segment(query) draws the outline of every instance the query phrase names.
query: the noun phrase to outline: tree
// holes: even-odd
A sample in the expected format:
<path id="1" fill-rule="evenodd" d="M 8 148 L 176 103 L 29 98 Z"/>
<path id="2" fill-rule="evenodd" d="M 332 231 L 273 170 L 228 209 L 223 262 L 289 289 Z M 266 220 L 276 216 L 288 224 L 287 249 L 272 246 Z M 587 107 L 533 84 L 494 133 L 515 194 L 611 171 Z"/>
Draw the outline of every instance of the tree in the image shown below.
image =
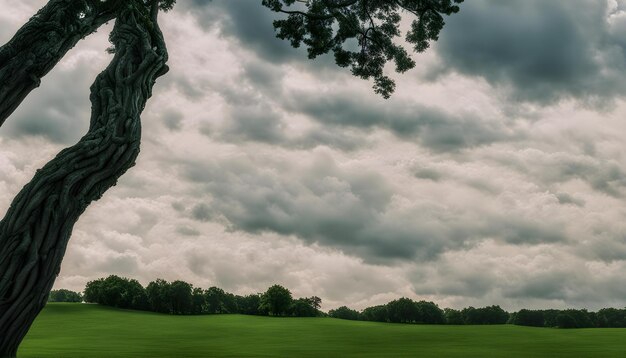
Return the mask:
<path id="1" fill-rule="evenodd" d="M 162 313 L 172 313 L 172 307 L 170 299 L 171 295 L 170 292 L 171 288 L 170 284 L 166 281 L 162 279 L 157 279 L 156 281 L 150 282 L 146 288 L 146 291 L 151 311 Z"/>
<path id="2" fill-rule="evenodd" d="M 19 344 L 37 315 L 44 306 L 57 275 L 74 225 L 90 203 L 100 198 L 133 165 L 138 154 L 141 135 L 140 115 L 151 93 L 156 79 L 167 72 L 167 52 L 157 19 L 158 11 L 171 9 L 176 0 L 50 0 L 47 5 L 25 24 L 8 43 L 0 48 L 0 125 L 73 45 L 109 20 L 117 19 L 110 37 L 115 55 L 108 67 L 98 76 L 91 88 L 92 113 L 88 132 L 77 144 L 62 151 L 39 171 L 15 198 L 0 225 L 0 357 L 14 357 Z M 387 61 L 394 61 L 397 72 L 404 72 L 415 65 L 405 49 L 393 42 L 399 34 L 400 11 L 417 16 L 406 37 L 418 52 L 425 51 L 430 40 L 436 40 L 443 25 L 443 16 L 457 12 L 459 0 L 399 0 L 395 1 L 365 0 L 262 0 L 263 4 L 274 11 L 287 14 L 287 19 L 275 21 L 278 37 L 289 40 L 293 46 L 306 45 L 311 58 L 333 51 L 337 65 L 351 68 L 353 75 L 366 79 L 373 79 L 376 92 L 388 98 L 394 88 L 394 82 L 382 72 Z M 360 49 L 356 51 L 350 49 L 350 40 L 357 40 Z M 293 8 L 302 4 L 306 9 Z"/>
<path id="3" fill-rule="evenodd" d="M 289 309 L 290 314 L 297 317 L 315 317 L 318 315 L 318 311 L 313 305 L 311 301 L 307 298 L 299 298 L 294 300 L 293 300 Z"/>
<path id="4" fill-rule="evenodd" d="M 141 285 L 137 280 L 119 277 L 115 275 L 88 282 L 85 289 L 85 301 L 114 307 L 130 309 L 144 310 L 148 309 L 148 301 L 145 289 Z"/>
<path id="5" fill-rule="evenodd" d="M 379 305 L 375 306 L 369 307 L 362 311 L 361 318 L 367 321 L 384 322 L 388 322 L 388 313 L 386 305 Z"/>
<path id="6" fill-rule="evenodd" d="M 417 323 L 428 324 L 444 324 L 445 320 L 444 311 L 438 307 L 435 303 L 431 302 L 424 301 L 420 301 L 415 303 L 418 313 L 416 321 Z"/>
<path id="7" fill-rule="evenodd" d="M 139 151 L 140 127 L 139 116 L 150 96 L 155 79 L 166 72 L 165 64 L 167 53 L 156 22 L 156 11 L 151 12 L 140 2 L 128 2 L 117 18 L 111 38 L 116 50 L 115 56 L 109 66 L 97 78 L 91 88 L 92 113 L 89 131 L 77 144 L 64 150 L 37 172 L 32 181 L 24 187 L 14 200 L 0 226 L 0 356 L 15 356 L 19 344 L 37 315 L 44 306 L 55 279 L 60 270 L 60 265 L 74 224 L 90 202 L 100 198 L 105 191 L 116 183 L 117 179 L 133 165 Z M 149 27 L 146 19 L 153 19 L 153 26 Z"/>
<path id="8" fill-rule="evenodd" d="M 183 281 L 178 280 L 174 281 L 170 285 L 169 296 L 171 304 L 173 314 L 183 315 L 186 314 L 191 314 L 193 309 L 193 304 L 192 293 L 193 289 L 192 285 L 188 283 Z"/>
<path id="9" fill-rule="evenodd" d="M 395 82 L 383 73 L 386 62 L 393 61 L 397 72 L 402 73 L 414 67 L 415 63 L 402 46 L 395 44 L 393 40 L 401 34 L 399 27 L 402 11 L 415 15 L 416 17 L 405 37 L 406 41 L 412 44 L 416 52 L 422 52 L 429 48 L 429 40 L 437 40 L 444 23 L 443 14 L 448 15 L 459 11 L 457 4 L 464 0 L 399 0 L 395 1 L 367 0 L 309 0 L 305 1 L 306 11 L 300 10 L 302 1 L 290 0 L 263 0 L 262 4 L 274 11 L 288 14 L 287 19 L 275 21 L 274 26 L 278 31 L 278 37 L 290 41 L 295 48 L 305 44 L 310 59 L 330 52 L 334 54 L 337 65 L 350 68 L 353 74 L 361 78 L 374 80 L 374 91 L 387 99 L 395 89 Z M 355 39 L 359 46 L 358 50 L 352 50 L 346 44 Z"/>
<path id="10" fill-rule="evenodd" d="M 321 307 L 322 299 L 316 296 L 312 296 L 312 297 L 305 298 L 309 303 L 311 306 L 317 310 L 319 310 Z"/>
<path id="11" fill-rule="evenodd" d="M 461 325 L 465 324 L 461 311 L 449 308 L 445 308 L 444 310 L 445 322 L 446 324 L 453 325 Z"/>
<path id="12" fill-rule="evenodd" d="M 557 315 L 556 319 L 557 323 L 557 327 L 562 328 L 578 328 L 578 326 L 577 321 L 569 314 L 565 313 L 561 313 Z"/>
<path id="13" fill-rule="evenodd" d="M 80 293 L 72 291 L 65 289 L 60 289 L 58 290 L 52 290 L 49 297 L 48 302 L 68 302 L 77 303 L 82 302 L 82 297 Z"/>
<path id="14" fill-rule="evenodd" d="M 226 306 L 226 293 L 223 289 L 216 287 L 211 287 L 206 290 L 204 294 L 206 303 L 206 313 L 212 314 L 227 313 Z"/>
<path id="15" fill-rule="evenodd" d="M 516 325 L 526 326 L 543 327 L 545 326 L 545 320 L 544 315 L 542 311 L 535 310 L 522 309 L 514 315 L 512 323 Z"/>
<path id="16" fill-rule="evenodd" d="M 393 323 L 414 323 L 418 321 L 419 312 L 417 307 L 414 301 L 408 298 L 403 298 L 398 299 L 392 301 L 387 304 L 387 309 L 388 313 L 389 321 Z"/>
<path id="17" fill-rule="evenodd" d="M 626 309 L 605 308 L 597 311 L 598 321 L 598 327 L 626 328 Z"/>
<path id="18" fill-rule="evenodd" d="M 360 316 L 359 312 L 355 310 L 351 309 L 346 306 L 342 306 L 338 308 L 333 310 L 329 310 L 329 316 L 333 318 L 343 319 L 350 320 L 359 320 Z"/>
<path id="19" fill-rule="evenodd" d="M 262 313 L 259 309 L 261 302 L 261 294 L 252 294 L 245 296 L 235 296 L 236 303 L 238 308 L 237 312 L 242 314 L 253 315 L 259 315 Z"/>
<path id="20" fill-rule="evenodd" d="M 200 288 L 193 288 L 192 295 L 192 314 L 201 314 L 205 312 L 206 306 L 206 302 L 203 290 Z"/>
<path id="21" fill-rule="evenodd" d="M 261 310 L 267 311 L 271 315 L 277 316 L 286 314 L 292 302 L 292 296 L 290 291 L 284 287 L 279 285 L 272 285 L 261 297 L 260 304 Z"/>

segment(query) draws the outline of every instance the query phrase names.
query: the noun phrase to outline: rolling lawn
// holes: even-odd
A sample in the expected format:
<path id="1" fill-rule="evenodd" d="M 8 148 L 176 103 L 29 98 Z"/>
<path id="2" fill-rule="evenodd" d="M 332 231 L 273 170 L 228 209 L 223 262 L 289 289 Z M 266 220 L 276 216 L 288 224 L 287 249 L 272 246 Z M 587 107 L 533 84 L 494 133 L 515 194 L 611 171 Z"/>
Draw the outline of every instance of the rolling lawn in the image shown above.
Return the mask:
<path id="1" fill-rule="evenodd" d="M 626 329 L 588 329 L 572 330 L 520 327 L 510 325 L 496 326 L 436 326 L 389 324 L 349 321 L 326 318 L 277 318 L 236 315 L 189 316 L 174 316 L 114 309 L 95 305 L 77 304 L 49 304 L 40 315 L 20 348 L 18 357 L 251 357 L 476 357 L 626 357 Z"/>

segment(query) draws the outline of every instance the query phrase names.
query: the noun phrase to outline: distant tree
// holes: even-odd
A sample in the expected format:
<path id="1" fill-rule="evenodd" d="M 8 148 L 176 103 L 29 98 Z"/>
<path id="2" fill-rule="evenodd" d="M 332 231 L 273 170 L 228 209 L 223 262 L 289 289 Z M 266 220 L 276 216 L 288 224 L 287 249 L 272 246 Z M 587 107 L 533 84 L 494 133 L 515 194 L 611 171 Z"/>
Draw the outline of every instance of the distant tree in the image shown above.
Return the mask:
<path id="1" fill-rule="evenodd" d="M 363 310 L 361 314 L 361 319 L 368 321 L 383 322 L 388 322 L 388 311 L 386 305 L 378 305 L 376 306 L 369 307 Z"/>
<path id="2" fill-rule="evenodd" d="M 127 286 L 126 293 L 128 300 L 130 304 L 127 308 L 139 310 L 150 310 L 150 306 L 148 300 L 147 294 L 145 288 L 136 280 L 130 280 Z"/>
<path id="3" fill-rule="evenodd" d="M 204 291 L 200 288 L 193 288 L 192 295 L 192 314 L 201 314 L 206 312 L 206 300 L 204 295 Z"/>
<path id="4" fill-rule="evenodd" d="M 560 313 L 557 317 L 557 327 L 562 328 L 578 328 L 577 322 L 576 321 L 570 314 L 564 313 Z"/>
<path id="5" fill-rule="evenodd" d="M 72 291 L 65 289 L 59 289 L 57 290 L 52 290 L 49 295 L 48 302 L 68 302 L 77 303 L 82 302 L 82 296 L 80 293 Z"/>
<path id="6" fill-rule="evenodd" d="M 544 327 L 558 327 L 557 318 L 561 311 L 559 310 L 553 309 L 550 309 L 546 310 L 541 310 L 542 316 L 543 314 Z"/>
<path id="7" fill-rule="evenodd" d="M 575 327 L 567 327 L 570 328 L 591 328 L 597 326 L 594 322 L 595 315 L 593 315 L 585 309 L 579 310 L 573 309 L 561 310 L 561 314 L 570 316 L 574 319 L 575 323 Z M 561 327 L 561 323 L 557 316 L 557 323 L 559 327 Z"/>
<path id="8" fill-rule="evenodd" d="M 312 297 L 305 298 L 309 303 L 311 306 L 317 310 L 319 310 L 321 307 L 322 299 L 316 296 L 312 296 Z"/>
<path id="9" fill-rule="evenodd" d="M 237 313 L 238 311 L 237 303 L 235 295 L 231 293 L 227 292 L 226 292 L 223 298 L 223 313 Z"/>
<path id="10" fill-rule="evenodd" d="M 183 281 L 177 280 L 170 283 L 170 300 L 173 314 L 183 315 L 192 313 L 193 308 L 192 293 L 193 289 L 192 285 Z"/>
<path id="11" fill-rule="evenodd" d="M 238 308 L 238 313 L 250 315 L 257 315 L 261 314 L 259 308 L 261 301 L 261 294 L 252 294 L 245 296 L 235 296 L 235 300 Z"/>
<path id="12" fill-rule="evenodd" d="M 415 303 L 417 310 L 417 317 L 415 321 L 416 323 L 429 324 L 444 324 L 445 320 L 444 311 L 438 307 L 435 303 L 431 302 L 424 301 L 420 301 Z"/>
<path id="13" fill-rule="evenodd" d="M 476 325 L 501 324 L 505 324 L 509 319 L 509 314 L 498 306 L 491 306 L 480 308 L 476 308 L 469 306 L 471 307 L 466 308 L 461 311 L 465 324 Z"/>
<path id="14" fill-rule="evenodd" d="M 307 298 L 299 298 L 292 301 L 289 311 L 290 315 L 298 317 L 315 317 L 318 315 L 318 311 L 313 305 L 311 301 Z"/>
<path id="15" fill-rule="evenodd" d="M 598 311 L 597 314 L 598 327 L 626 328 L 626 309 L 605 308 Z"/>
<path id="16" fill-rule="evenodd" d="M 211 314 L 228 313 L 225 302 L 227 298 L 227 293 L 223 289 L 216 287 L 211 287 L 204 292 L 207 309 L 207 313 Z"/>
<path id="17" fill-rule="evenodd" d="M 491 305 L 493 306 L 488 306 L 481 309 L 483 313 L 483 324 L 506 324 L 509 319 L 509 313 L 497 305 Z"/>
<path id="18" fill-rule="evenodd" d="M 92 303 L 97 303 L 101 302 L 102 290 L 103 290 L 104 278 L 100 278 L 95 280 L 89 281 L 86 285 L 83 298 L 84 298 L 85 302 Z"/>
<path id="19" fill-rule="evenodd" d="M 150 282 L 146 288 L 146 291 L 151 311 L 162 313 L 172 313 L 172 306 L 170 298 L 171 296 L 170 292 L 171 288 L 168 282 L 162 279 L 157 279 L 156 281 Z"/>
<path id="20" fill-rule="evenodd" d="M 143 310 L 148 309 L 147 298 L 146 293 L 143 287 L 137 280 L 125 278 L 114 275 L 111 275 L 106 278 L 103 278 L 88 282 L 85 289 L 85 301 L 119 308 Z"/>
<path id="21" fill-rule="evenodd" d="M 279 285 L 273 285 L 261 296 L 260 304 L 260 308 L 262 311 L 266 311 L 271 315 L 285 315 L 290 307 L 292 300 L 292 296 L 290 291 L 284 287 Z"/>
<path id="22" fill-rule="evenodd" d="M 358 311 L 351 309 L 346 306 L 342 306 L 338 308 L 333 310 L 329 310 L 329 316 L 333 318 L 343 319 L 350 320 L 358 320 L 360 319 L 360 315 Z"/>
<path id="23" fill-rule="evenodd" d="M 533 310 L 523 309 L 515 313 L 513 320 L 512 318 L 512 323 L 516 325 L 526 326 L 543 327 L 545 326 L 545 321 L 543 312 L 539 310 Z"/>
<path id="24" fill-rule="evenodd" d="M 465 324 L 461 311 L 449 308 L 445 308 L 444 311 L 445 323 L 451 325 L 461 325 Z"/>
<path id="25" fill-rule="evenodd" d="M 416 304 L 413 300 L 404 297 L 399 299 L 391 301 L 387 305 L 387 309 L 390 322 L 395 323 L 414 323 L 418 321 L 419 317 L 419 312 L 418 308 Z"/>

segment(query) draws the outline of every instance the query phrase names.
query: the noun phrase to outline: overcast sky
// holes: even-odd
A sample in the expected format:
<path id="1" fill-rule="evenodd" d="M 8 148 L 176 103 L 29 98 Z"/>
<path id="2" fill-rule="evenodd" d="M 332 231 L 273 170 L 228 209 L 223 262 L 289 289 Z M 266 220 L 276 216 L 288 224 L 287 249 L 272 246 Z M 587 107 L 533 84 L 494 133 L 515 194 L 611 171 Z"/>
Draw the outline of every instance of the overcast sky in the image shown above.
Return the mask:
<path id="1" fill-rule="evenodd" d="M 371 83 L 355 78 L 327 57 L 310 62 L 304 53 L 273 37 L 272 13 L 255 0 L 181 0 L 174 11 L 160 17 L 169 48 L 171 71 L 158 81 L 144 114 L 142 151 L 136 166 L 83 215 L 74 230 L 56 287 L 82 290 L 87 281 L 112 274 L 135 278 L 144 284 L 157 278 L 185 280 L 203 288 L 215 285 L 238 294 L 260 292 L 276 282 L 290 288 L 295 296 L 321 296 L 324 310 L 344 305 L 359 309 L 403 296 L 433 301 L 444 307 L 500 305 L 504 308 L 626 307 L 626 0 L 468 0 L 447 23 L 438 42 L 427 53 L 414 56 L 417 68 L 397 78 L 397 92 L 387 101 L 372 93 Z M 89 116 L 88 87 L 109 61 L 108 25 L 78 44 L 0 129 L 0 211 L 4 212 L 16 194 L 57 151 L 74 143 L 87 131 Z M 0 43 L 4 43 L 46 0 L 0 1 Z"/>

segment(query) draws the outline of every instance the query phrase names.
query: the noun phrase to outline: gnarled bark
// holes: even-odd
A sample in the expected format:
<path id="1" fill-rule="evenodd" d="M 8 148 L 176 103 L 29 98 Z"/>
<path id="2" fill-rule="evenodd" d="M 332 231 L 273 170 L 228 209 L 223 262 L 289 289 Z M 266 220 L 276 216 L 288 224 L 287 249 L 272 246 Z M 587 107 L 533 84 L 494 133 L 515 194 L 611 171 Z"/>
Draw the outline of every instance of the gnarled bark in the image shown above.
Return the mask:
<path id="1" fill-rule="evenodd" d="M 60 152 L 55 158 L 38 171 L 30 183 L 26 185 L 14 200 L 0 225 L 0 357 L 15 357 L 18 347 L 38 313 L 44 307 L 50 290 L 60 270 L 61 262 L 74 225 L 89 203 L 100 198 L 134 163 L 139 151 L 141 128 L 139 116 L 151 94 L 155 79 L 167 71 L 167 54 L 163 39 L 156 21 L 156 7 L 147 10 L 142 0 L 128 1 L 118 17 L 112 35 L 116 53 L 111 63 L 96 79 L 91 88 L 92 113 L 89 131 L 77 144 Z"/>
<path id="2" fill-rule="evenodd" d="M 51 0 L 19 30 L 10 41 L 0 48 L 0 126 L 32 90 L 38 87 L 42 77 L 46 75 L 78 41 L 97 30 L 100 26 L 114 18 L 116 13 L 113 1 L 103 2 L 99 0 Z"/>

